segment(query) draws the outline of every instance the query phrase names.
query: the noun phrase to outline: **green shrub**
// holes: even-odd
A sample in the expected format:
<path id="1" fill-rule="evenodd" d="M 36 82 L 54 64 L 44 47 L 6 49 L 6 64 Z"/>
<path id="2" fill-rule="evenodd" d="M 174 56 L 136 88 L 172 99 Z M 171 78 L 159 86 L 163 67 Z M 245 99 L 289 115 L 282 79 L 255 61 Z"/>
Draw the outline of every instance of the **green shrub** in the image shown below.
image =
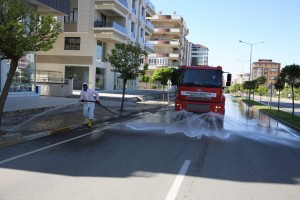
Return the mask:
<path id="1" fill-rule="evenodd" d="M 156 89 L 157 88 L 155 84 L 150 84 L 150 88 L 152 89 Z"/>

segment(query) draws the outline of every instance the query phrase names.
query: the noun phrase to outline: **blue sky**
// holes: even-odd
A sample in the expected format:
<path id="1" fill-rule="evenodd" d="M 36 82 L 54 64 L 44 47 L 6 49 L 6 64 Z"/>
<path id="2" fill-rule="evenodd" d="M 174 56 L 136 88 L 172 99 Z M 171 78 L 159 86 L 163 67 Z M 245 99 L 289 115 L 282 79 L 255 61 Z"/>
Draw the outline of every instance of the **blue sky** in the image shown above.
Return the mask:
<path id="1" fill-rule="evenodd" d="M 173 14 L 174 12 L 183 17 L 189 30 L 189 34 L 186 38 L 191 42 L 201 44 L 209 48 L 209 65 L 216 66 L 218 65 L 223 66 L 223 70 L 231 72 L 234 75 L 238 73 L 248 73 L 250 62 L 250 46 L 239 42 L 241 40 L 250 43 L 257 43 L 262 41 L 266 41 L 261 44 L 253 45 L 252 58 L 252 62 L 258 61 L 258 59 L 271 59 L 275 62 L 281 63 L 281 68 L 287 65 L 294 64 L 300 64 L 300 0 L 200 0 L 150 0 L 154 5 L 157 13 L 162 11 L 162 14 Z"/>

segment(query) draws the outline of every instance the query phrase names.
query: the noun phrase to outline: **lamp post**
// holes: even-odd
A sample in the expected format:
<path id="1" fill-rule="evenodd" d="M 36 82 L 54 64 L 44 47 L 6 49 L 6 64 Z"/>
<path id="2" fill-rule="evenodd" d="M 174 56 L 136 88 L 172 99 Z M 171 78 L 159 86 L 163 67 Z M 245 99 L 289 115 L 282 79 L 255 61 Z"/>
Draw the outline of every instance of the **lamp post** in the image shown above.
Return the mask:
<path id="1" fill-rule="evenodd" d="M 252 69 L 252 65 L 251 67 L 252 63 L 252 46 L 258 44 L 264 43 L 264 41 L 263 41 L 256 43 L 249 43 L 239 40 L 240 43 L 244 43 L 245 44 L 250 45 L 250 64 L 249 69 L 250 67 L 249 71 L 250 69 L 249 73 L 250 71 L 249 77 L 249 81 L 251 81 L 251 77 L 252 73 L 251 71 Z M 249 91 L 249 95 L 248 99 L 250 100 L 250 89 Z"/>

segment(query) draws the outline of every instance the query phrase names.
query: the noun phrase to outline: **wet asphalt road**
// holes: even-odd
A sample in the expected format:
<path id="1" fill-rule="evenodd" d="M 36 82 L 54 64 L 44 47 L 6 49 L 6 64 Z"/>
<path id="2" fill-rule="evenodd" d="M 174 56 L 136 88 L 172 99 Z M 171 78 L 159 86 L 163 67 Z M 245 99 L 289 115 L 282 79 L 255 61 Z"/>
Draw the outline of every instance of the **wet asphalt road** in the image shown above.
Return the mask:
<path id="1" fill-rule="evenodd" d="M 198 115 L 187 114 L 186 118 L 179 120 L 173 111 L 160 111 L 156 113 L 144 113 L 135 116 L 116 119 L 106 123 L 98 125 L 91 130 L 84 127 L 65 134 L 51 136 L 9 147 L 0 150 L 0 200 L 15 199 L 122 199 L 147 199 L 151 200 L 172 199 L 265 199 L 299 199 L 300 193 L 300 138 L 299 133 L 259 115 L 253 111 L 249 111 L 241 104 L 227 99 L 225 120 L 223 129 L 201 120 Z"/>

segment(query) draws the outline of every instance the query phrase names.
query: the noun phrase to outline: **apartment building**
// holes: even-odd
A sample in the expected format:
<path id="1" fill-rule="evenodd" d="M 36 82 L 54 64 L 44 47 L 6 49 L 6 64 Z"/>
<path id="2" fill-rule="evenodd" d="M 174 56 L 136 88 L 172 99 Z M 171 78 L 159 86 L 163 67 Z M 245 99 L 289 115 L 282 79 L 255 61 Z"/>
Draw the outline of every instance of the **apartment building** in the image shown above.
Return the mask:
<path id="1" fill-rule="evenodd" d="M 209 49 L 206 47 L 200 44 L 194 44 L 191 42 L 188 43 L 187 60 L 187 65 L 191 66 L 200 65 L 208 65 L 208 53 Z"/>
<path id="2" fill-rule="evenodd" d="M 15 76 L 11 84 L 9 95 L 12 96 L 17 96 L 36 95 L 35 91 L 36 83 L 36 53 L 32 52 L 21 58 L 19 62 L 19 65 L 16 71 Z M 40 14 L 48 14 L 50 13 L 56 16 L 63 16 L 68 14 L 70 6 L 69 0 L 27 0 L 28 5 L 38 12 Z M 6 81 L 6 76 L 9 70 L 9 60 L 0 60 L 1 67 L 0 84 L 0 90 L 2 90 Z"/>
<path id="3" fill-rule="evenodd" d="M 188 42 L 186 38 L 189 32 L 189 31 L 184 20 L 181 16 L 175 14 L 169 15 L 157 14 L 151 17 L 147 17 L 154 26 L 154 33 L 150 37 L 150 41 L 154 47 L 154 53 L 148 55 L 149 63 L 149 71 L 154 71 L 158 68 L 167 66 L 168 67 L 176 67 L 187 64 L 187 46 Z"/>
<path id="4" fill-rule="evenodd" d="M 276 78 L 279 74 L 280 72 L 280 68 L 281 64 L 279 63 L 274 62 L 270 59 L 259 59 L 258 62 L 254 62 L 252 66 L 252 78 L 253 80 L 259 78 L 257 77 L 265 76 L 267 81 L 265 85 L 268 86 L 271 84 L 273 84 L 276 82 Z"/>
<path id="5" fill-rule="evenodd" d="M 147 39 L 154 31 L 154 27 L 147 18 L 155 15 L 155 6 L 148 0 L 70 0 L 71 4 L 71 9 L 68 16 L 64 18 L 64 28 L 63 32 L 59 37 L 53 49 L 47 52 L 39 52 L 37 58 L 37 78 L 45 80 L 59 80 L 64 81 L 68 79 L 73 80 L 73 90 L 80 90 L 83 82 L 89 83 L 89 86 L 101 90 L 122 90 L 122 80 L 118 79 L 118 74 L 111 71 L 112 67 L 107 59 L 107 55 L 114 49 L 116 44 L 127 43 L 138 43 L 141 47 L 149 52 L 153 52 L 153 46 Z M 136 89 L 138 81 L 134 80 L 127 83 L 127 89 Z"/>

